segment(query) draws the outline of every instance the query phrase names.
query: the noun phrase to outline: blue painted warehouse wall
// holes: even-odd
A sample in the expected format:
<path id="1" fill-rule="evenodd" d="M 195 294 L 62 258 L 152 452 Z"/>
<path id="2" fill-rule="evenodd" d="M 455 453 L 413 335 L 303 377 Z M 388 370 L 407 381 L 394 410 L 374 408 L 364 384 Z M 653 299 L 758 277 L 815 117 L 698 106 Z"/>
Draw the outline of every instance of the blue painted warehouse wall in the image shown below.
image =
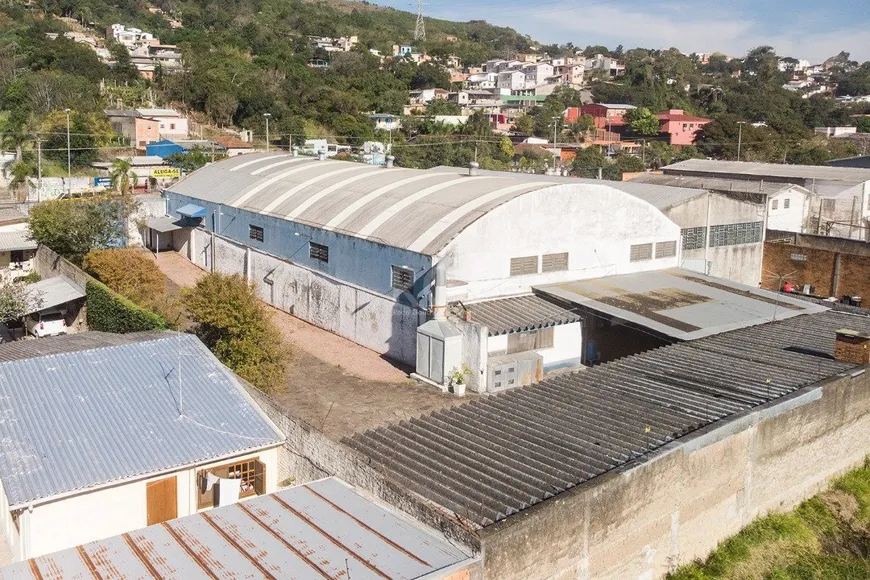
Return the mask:
<path id="1" fill-rule="evenodd" d="M 205 228 L 240 244 L 249 246 L 352 284 L 413 304 L 412 299 L 391 287 L 391 265 L 400 266 L 413 270 L 415 274 L 413 294 L 417 304 L 427 308 L 430 304 L 430 286 L 433 280 L 432 258 L 418 253 L 274 217 L 201 200 L 167 191 L 166 195 L 169 215 L 175 215 L 177 209 L 189 203 L 205 207 L 208 213 L 202 224 Z M 309 241 L 329 247 L 329 262 L 325 263 L 309 258 Z M 264 241 L 260 242 L 250 238 L 249 229 L 251 225 L 262 227 L 264 231 Z M 218 208 L 221 214 L 218 223 Z"/>
<path id="2" fill-rule="evenodd" d="M 180 145 L 168 140 L 164 140 L 146 145 L 146 155 L 153 156 L 157 156 L 165 159 L 171 155 L 184 152 L 184 150 Z"/>

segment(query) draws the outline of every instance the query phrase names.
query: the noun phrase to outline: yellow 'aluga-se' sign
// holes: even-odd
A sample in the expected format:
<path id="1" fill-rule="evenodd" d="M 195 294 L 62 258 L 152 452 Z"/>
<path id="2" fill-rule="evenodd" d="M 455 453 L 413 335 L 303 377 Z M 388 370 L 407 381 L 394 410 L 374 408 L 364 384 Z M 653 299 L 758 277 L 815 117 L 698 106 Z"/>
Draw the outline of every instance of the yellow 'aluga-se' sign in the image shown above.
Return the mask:
<path id="1" fill-rule="evenodd" d="M 179 168 L 169 167 L 163 168 L 154 168 L 152 171 L 152 177 L 157 178 L 179 178 L 181 175 L 181 171 Z"/>

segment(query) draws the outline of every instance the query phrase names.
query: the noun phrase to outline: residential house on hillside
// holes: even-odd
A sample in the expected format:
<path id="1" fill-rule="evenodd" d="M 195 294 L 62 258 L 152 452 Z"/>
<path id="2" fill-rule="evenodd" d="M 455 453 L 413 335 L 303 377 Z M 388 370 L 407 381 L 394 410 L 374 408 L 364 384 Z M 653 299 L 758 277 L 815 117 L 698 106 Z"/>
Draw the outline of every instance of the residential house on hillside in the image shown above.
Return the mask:
<path id="1" fill-rule="evenodd" d="M 704 125 L 713 121 L 710 119 L 688 115 L 681 109 L 673 109 L 657 114 L 661 127 L 661 132 L 668 135 L 669 142 L 672 146 L 679 147 L 694 145 L 698 133 Z"/>
<path id="2" fill-rule="evenodd" d="M 228 157 L 232 157 L 243 154 L 252 152 L 254 148 L 252 144 L 241 139 L 233 135 L 221 135 L 210 138 L 211 141 L 220 145 Z"/>
<path id="3" fill-rule="evenodd" d="M 160 123 L 158 119 L 146 116 L 137 110 L 105 110 L 106 114 L 113 131 L 129 139 L 131 145 L 135 147 L 138 151 L 143 152 L 146 146 L 160 140 Z"/>
<path id="4" fill-rule="evenodd" d="M 285 437 L 248 396 L 244 386 L 194 335 L 173 333 L 145 333 L 121 335 L 89 332 L 58 337 L 0 345 L 0 375 L 7 377 L 0 385 L 4 421 L 0 425 L 0 436 L 4 442 L 0 457 L 0 526 L 15 562 L 116 535 L 250 497 L 273 492 L 277 489 L 278 451 Z"/>
<path id="5" fill-rule="evenodd" d="M 158 123 L 158 128 L 160 137 L 166 139 L 179 138 L 183 139 L 188 137 L 189 131 L 189 126 L 187 117 L 172 109 L 141 108 L 136 110 L 141 116 L 156 120 Z"/>
<path id="6" fill-rule="evenodd" d="M 594 70 L 605 71 L 612 77 L 624 76 L 626 69 L 625 60 L 618 59 L 600 54 L 598 54 L 593 57 L 587 58 L 584 63 L 585 70 Z"/>

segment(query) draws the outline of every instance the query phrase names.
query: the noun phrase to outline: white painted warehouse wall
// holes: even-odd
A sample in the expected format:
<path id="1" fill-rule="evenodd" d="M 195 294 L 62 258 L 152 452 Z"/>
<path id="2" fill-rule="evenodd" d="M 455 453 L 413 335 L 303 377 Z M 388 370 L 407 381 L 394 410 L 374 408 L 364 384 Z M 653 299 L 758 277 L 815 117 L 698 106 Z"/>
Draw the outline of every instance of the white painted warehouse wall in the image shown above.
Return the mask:
<path id="1" fill-rule="evenodd" d="M 440 255 L 448 261 L 448 279 L 464 281 L 466 285 L 447 288 L 448 300 L 472 300 L 528 293 L 535 285 L 678 267 L 680 228 L 660 211 L 649 204 L 625 193 L 604 185 L 569 185 L 565 184 L 535 191 L 519 197 L 491 211 L 467 227 Z M 510 258 L 561 252 L 569 252 L 569 270 L 544 274 L 510 277 Z M 630 262 L 630 245 L 677 240 L 678 256 L 639 262 Z"/>
<path id="2" fill-rule="evenodd" d="M 277 490 L 278 464 L 278 448 L 266 450 L 206 464 L 193 469 L 180 470 L 176 472 L 81 494 L 36 506 L 31 513 L 25 510 L 21 517 L 21 526 L 26 532 L 23 547 L 12 554 L 17 561 L 24 560 L 135 530 L 147 526 L 146 487 L 148 483 L 177 476 L 177 517 L 183 517 L 197 512 L 196 489 L 196 473 L 200 470 L 258 457 L 266 466 L 266 492 L 271 493 Z M 11 523 L 8 509 L 4 509 L 8 523 L 4 523 L 4 528 Z M 7 507 L 5 492 L 2 507 Z"/>

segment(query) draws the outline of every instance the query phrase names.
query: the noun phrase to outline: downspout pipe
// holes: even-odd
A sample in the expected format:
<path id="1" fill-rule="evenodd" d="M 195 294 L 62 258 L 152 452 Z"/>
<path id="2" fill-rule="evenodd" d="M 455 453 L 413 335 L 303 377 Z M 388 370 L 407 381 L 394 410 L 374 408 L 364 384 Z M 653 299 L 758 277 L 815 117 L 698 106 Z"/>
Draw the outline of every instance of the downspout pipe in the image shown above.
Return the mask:
<path id="1" fill-rule="evenodd" d="M 443 261 L 439 261 L 435 267 L 435 284 L 433 314 L 434 320 L 442 321 L 447 319 L 447 301 L 446 297 L 447 279 L 447 264 Z"/>

